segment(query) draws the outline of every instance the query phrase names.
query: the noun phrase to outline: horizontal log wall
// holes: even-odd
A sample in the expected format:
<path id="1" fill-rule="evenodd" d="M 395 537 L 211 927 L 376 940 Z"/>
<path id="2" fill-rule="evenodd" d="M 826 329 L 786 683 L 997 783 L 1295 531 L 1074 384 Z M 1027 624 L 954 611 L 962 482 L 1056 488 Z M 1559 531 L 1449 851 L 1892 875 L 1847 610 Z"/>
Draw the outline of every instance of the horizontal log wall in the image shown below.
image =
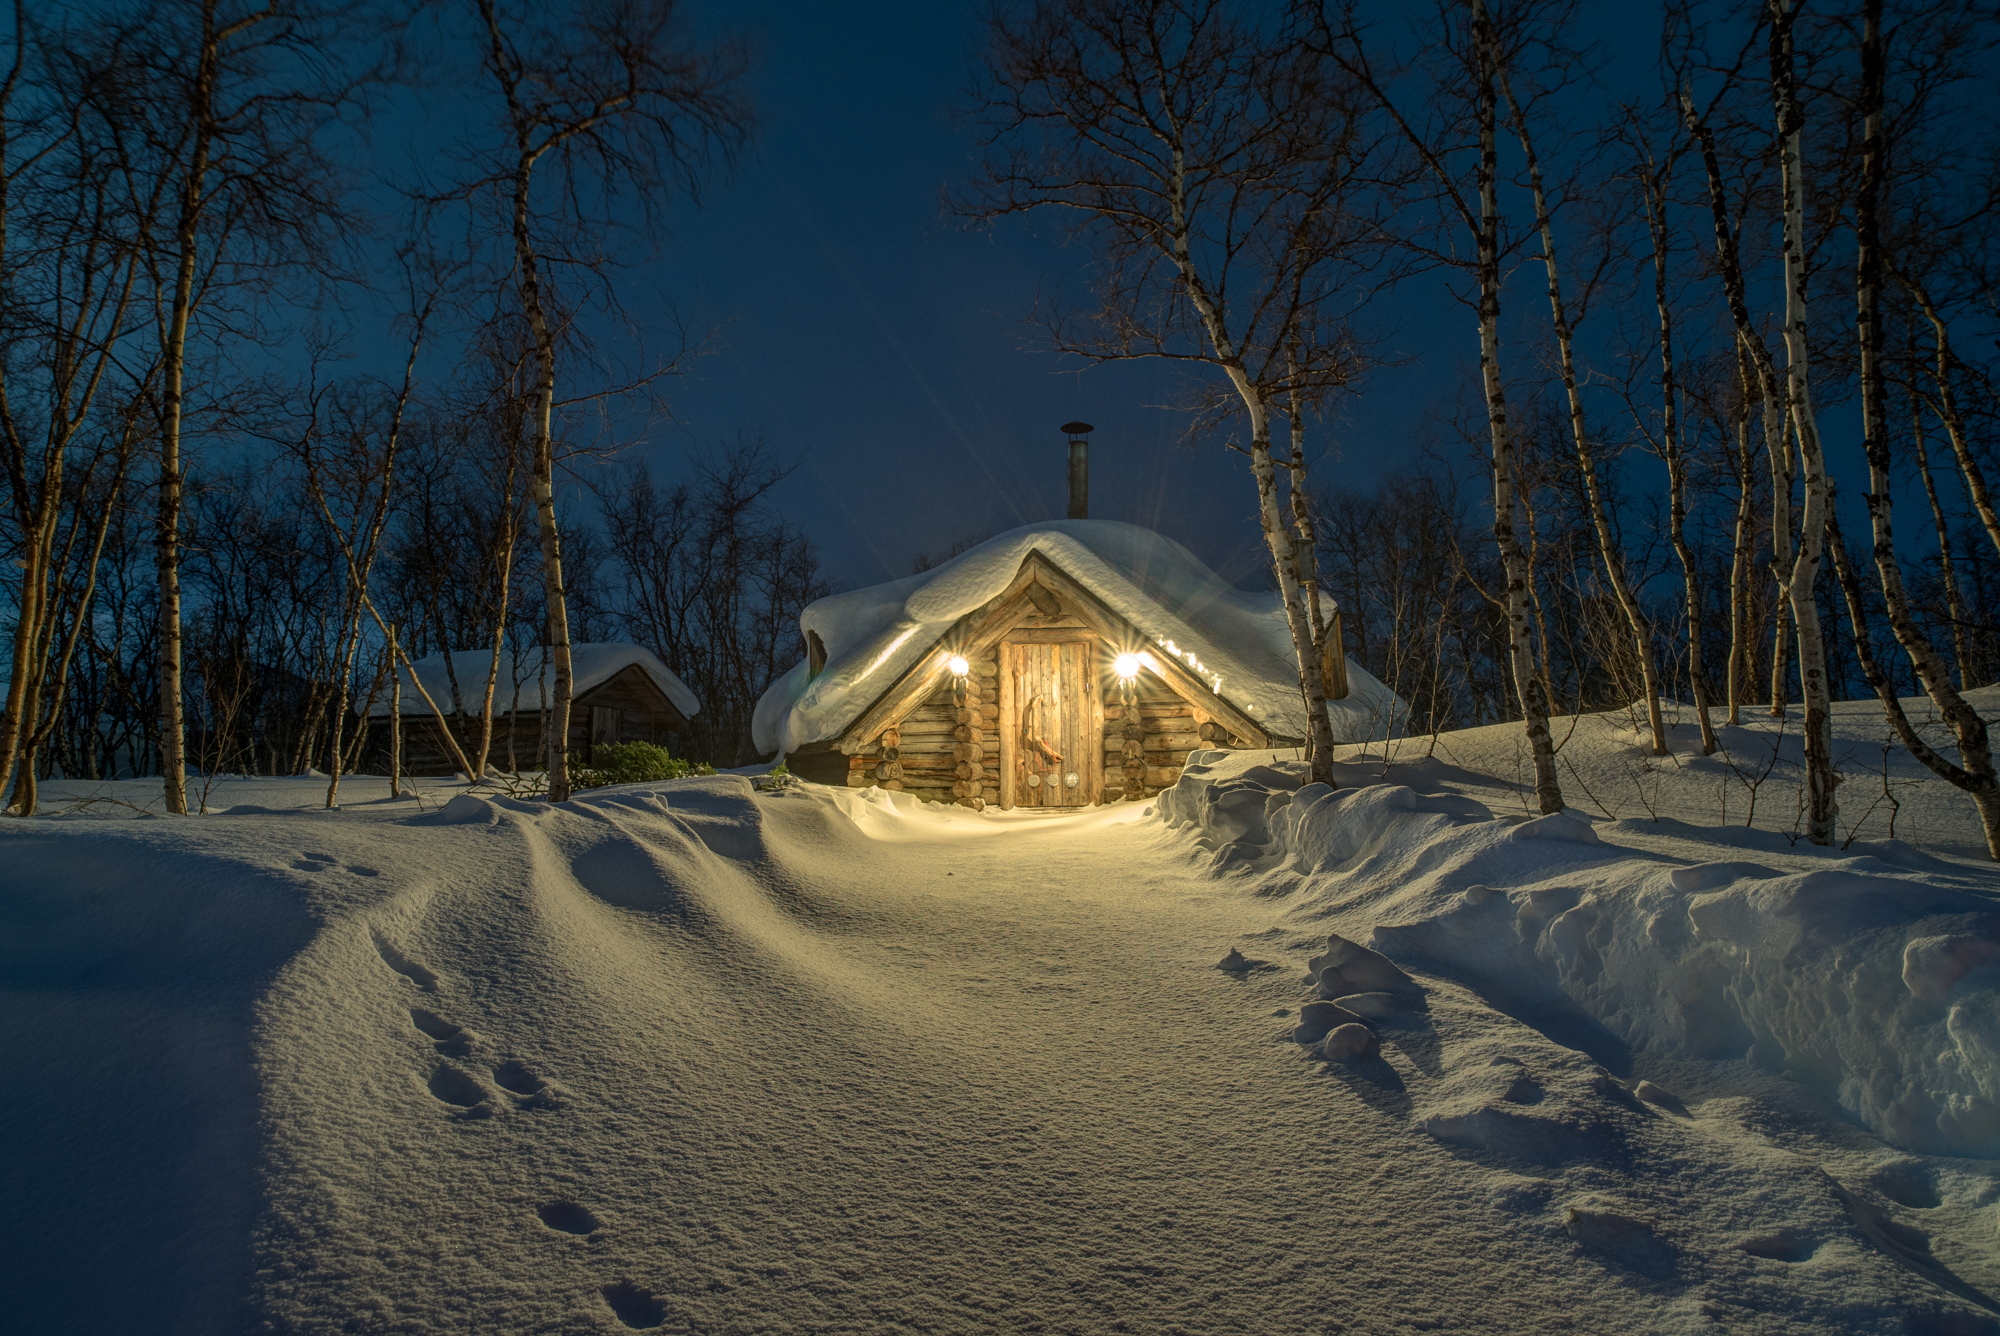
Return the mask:
<path id="1" fill-rule="evenodd" d="M 1242 746 L 1213 716 L 1180 696 L 1155 675 L 1142 672 L 1133 685 L 1137 723 L 1133 728 L 1123 701 L 1125 688 L 1113 674 L 1108 674 L 1102 688 L 1105 702 L 1104 759 L 1104 802 L 1148 799 L 1177 781 L 1191 751 Z"/>
<path id="2" fill-rule="evenodd" d="M 879 786 L 912 794 L 922 800 L 959 804 L 977 809 L 998 801 L 997 648 L 972 661 L 964 683 L 949 677 L 895 727 L 872 739 L 849 760 L 848 785 L 855 787 Z"/>
<path id="3" fill-rule="evenodd" d="M 911 793 L 920 799 L 982 808 L 999 802 L 998 646 L 971 662 L 961 703 L 955 682 L 949 677 L 895 727 L 874 738 L 848 759 L 847 784 L 852 787 L 878 786 Z M 1100 802 L 1150 798 L 1177 781 L 1190 751 L 1243 746 L 1206 712 L 1186 701 L 1156 676 L 1143 672 L 1136 683 L 1138 727 L 1136 736 L 1128 740 L 1121 684 L 1108 667 L 1100 687 L 1105 705 L 1103 785 Z"/>

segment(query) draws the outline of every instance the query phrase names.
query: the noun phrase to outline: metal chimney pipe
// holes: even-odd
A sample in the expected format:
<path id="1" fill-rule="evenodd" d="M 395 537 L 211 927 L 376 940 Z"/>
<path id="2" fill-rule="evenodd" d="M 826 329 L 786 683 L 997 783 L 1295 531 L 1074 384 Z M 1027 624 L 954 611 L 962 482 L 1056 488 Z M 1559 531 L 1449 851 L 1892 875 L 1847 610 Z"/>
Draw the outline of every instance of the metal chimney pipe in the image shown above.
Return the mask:
<path id="1" fill-rule="evenodd" d="M 1088 518 L 1089 467 L 1087 435 L 1094 429 L 1092 425 L 1079 421 L 1073 421 L 1060 428 L 1069 436 L 1068 449 L 1068 519 Z"/>

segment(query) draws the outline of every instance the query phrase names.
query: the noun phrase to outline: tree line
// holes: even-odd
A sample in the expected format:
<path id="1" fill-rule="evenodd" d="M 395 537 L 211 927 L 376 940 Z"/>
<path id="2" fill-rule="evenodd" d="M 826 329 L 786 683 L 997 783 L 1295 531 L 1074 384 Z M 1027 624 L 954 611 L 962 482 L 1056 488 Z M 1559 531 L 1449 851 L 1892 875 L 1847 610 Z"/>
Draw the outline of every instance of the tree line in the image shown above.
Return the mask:
<path id="1" fill-rule="evenodd" d="M 697 333 L 651 348 L 622 302 L 650 257 L 651 224 L 731 166 L 753 132 L 741 43 L 697 36 L 672 0 L 584 0 L 566 7 L 474 0 L 411 8 L 334 0 L 154 0 L 70 7 L 14 4 L 0 60 L 0 437 L 8 481 L 5 578 L 12 647 L 1 736 L 11 812 L 33 814 L 40 778 L 161 774 L 167 811 L 185 814 L 214 774 L 327 772 L 332 805 L 342 776 L 382 750 L 364 715 L 414 659 L 442 650 L 485 649 L 489 670 L 431 702 L 469 775 L 546 768 L 551 796 L 565 796 L 572 643 L 627 636 L 658 652 L 703 701 L 691 743 L 718 766 L 748 761 L 750 710 L 788 647 L 799 607 L 826 591 L 811 545 L 767 504 L 784 471 L 757 442 L 725 447 L 672 483 L 576 469 L 639 436 L 659 416 L 658 388 L 701 343 Z M 516 676 L 548 680 L 552 704 L 542 755 L 496 755 L 493 723 Z"/>
<path id="2" fill-rule="evenodd" d="M 1046 300 L 1037 313 L 1048 348 L 1090 362 L 1165 357 L 1193 371 L 1192 412 L 1245 456 L 1297 656 L 1315 779 L 1333 777 L 1323 703 L 1337 653 L 1349 653 L 1405 695 L 1418 730 L 1515 719 L 1524 726 L 1540 811 L 1564 808 L 1551 715 L 1632 704 L 1652 752 L 1669 751 L 1665 700 L 1691 698 L 1704 754 L 1748 710 L 1803 714 L 1807 838 L 1831 843 L 1837 806 L 1830 703 L 1871 691 L 1909 751 L 1972 799 L 2000 858 L 2000 795 L 1985 721 L 1964 693 L 1996 680 L 2000 519 L 1990 489 L 2000 311 L 1992 60 L 1999 29 L 1988 6 L 1951 0 L 1668 0 L 1635 51 L 1630 25 L 1570 0 L 1437 0 L 1423 8 L 1325 0 L 1258 6 L 1214 0 L 1024 0 L 992 11 L 981 73 L 982 172 L 954 206 L 973 221 L 1053 214 L 1091 251 L 1097 278 L 1085 297 Z M 1463 307 L 1468 385 L 1441 376 L 1432 448 L 1359 491 L 1308 477 L 1312 437 L 1393 360 L 1399 296 L 1441 291 Z M 1927 696 L 1942 731 L 1905 711 L 1909 695 Z"/>

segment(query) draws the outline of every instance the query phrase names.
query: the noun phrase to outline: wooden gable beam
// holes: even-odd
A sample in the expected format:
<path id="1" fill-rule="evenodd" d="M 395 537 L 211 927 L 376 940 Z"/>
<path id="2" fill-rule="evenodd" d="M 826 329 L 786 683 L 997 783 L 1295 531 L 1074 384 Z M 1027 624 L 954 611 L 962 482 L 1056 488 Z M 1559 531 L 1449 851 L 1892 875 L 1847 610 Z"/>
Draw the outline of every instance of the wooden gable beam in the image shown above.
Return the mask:
<path id="1" fill-rule="evenodd" d="M 1057 615 L 1046 611 L 1055 598 L 1040 576 L 1057 574 L 1039 552 L 1031 551 L 1007 586 L 991 600 L 960 619 L 940 637 L 932 648 L 941 652 L 925 667 L 915 668 L 890 688 L 836 740 L 844 753 L 853 754 L 886 729 L 896 725 L 940 685 L 945 675 L 942 648 L 948 646 L 968 657 L 979 657 L 1029 614 Z"/>
<path id="2" fill-rule="evenodd" d="M 1036 551 L 1031 551 L 1028 560 L 1036 565 L 1035 579 L 1063 599 L 1065 608 L 1109 640 L 1145 650 L 1152 661 L 1159 666 L 1159 676 L 1192 706 L 1211 714 L 1254 748 L 1267 748 L 1272 742 L 1266 729 L 1221 696 L 1168 653 L 1151 644 L 1140 629 L 1133 627 Z"/>
<path id="3" fill-rule="evenodd" d="M 930 656 L 892 685 L 835 740 L 842 753 L 854 754 L 887 728 L 897 724 L 936 689 L 946 675 L 942 646 L 963 645 L 976 651 L 981 648 L 989 626 L 1004 621 L 1010 623 L 1025 615 L 1029 605 L 1025 592 L 1034 577 L 1025 564 L 1002 593 L 952 624 L 927 651 Z"/>

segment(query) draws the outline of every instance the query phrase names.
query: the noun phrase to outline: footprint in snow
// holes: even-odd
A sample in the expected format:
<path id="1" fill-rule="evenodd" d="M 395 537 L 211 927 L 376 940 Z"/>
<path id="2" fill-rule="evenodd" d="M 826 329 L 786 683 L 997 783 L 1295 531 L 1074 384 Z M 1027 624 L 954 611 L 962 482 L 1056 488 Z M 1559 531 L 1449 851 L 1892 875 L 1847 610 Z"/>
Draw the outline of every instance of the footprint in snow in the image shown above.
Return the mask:
<path id="1" fill-rule="evenodd" d="M 600 1223 L 588 1209 L 577 1203 L 565 1200 L 557 1200 L 538 1207 L 537 1214 L 545 1226 L 553 1230 L 575 1235 L 587 1235 L 600 1228 Z"/>
<path id="2" fill-rule="evenodd" d="M 505 1089 L 517 1095 L 530 1096 L 540 1093 L 546 1088 L 546 1083 L 519 1060 L 510 1060 L 493 1069 L 494 1080 Z"/>
<path id="3" fill-rule="evenodd" d="M 416 1028 L 434 1041 L 438 1052 L 451 1056 L 462 1057 L 469 1053 L 474 1035 L 463 1027 L 423 1008 L 412 1008 L 409 1013 Z"/>
<path id="4" fill-rule="evenodd" d="M 1790 1263 L 1807 1261 L 1817 1249 L 1817 1240 L 1810 1235 L 1786 1226 L 1767 1234 L 1745 1238 L 1733 1246 L 1745 1253 L 1756 1257 Z"/>
<path id="5" fill-rule="evenodd" d="M 664 1304 L 649 1291 L 636 1285 L 628 1279 L 603 1287 L 601 1293 L 623 1326 L 634 1329 L 649 1329 L 659 1327 L 664 1322 L 665 1312 Z"/>
<path id="6" fill-rule="evenodd" d="M 540 1076 L 519 1060 L 510 1059 L 493 1068 L 492 1074 L 496 1083 L 518 1099 L 520 1107 L 526 1109 L 551 1109 L 559 1107 L 560 1088 Z"/>
<path id="7" fill-rule="evenodd" d="M 483 1118 L 491 1115 L 492 1107 L 488 1100 L 488 1092 L 473 1076 L 448 1063 L 439 1066 L 428 1081 L 428 1088 L 433 1097 L 460 1110 L 456 1116 L 464 1118 Z"/>
<path id="8" fill-rule="evenodd" d="M 407 978 L 420 989 L 427 992 L 436 992 L 438 976 L 422 964 L 407 957 L 379 934 L 373 934 L 373 940 L 379 955 L 391 969 Z"/>
<path id="9" fill-rule="evenodd" d="M 338 861 L 332 855 L 310 852 L 301 852 L 298 860 L 291 865 L 294 869 L 314 873 L 325 872 L 338 865 Z M 351 874 L 371 878 L 379 876 L 379 870 L 359 865 L 348 865 L 345 870 Z"/>

